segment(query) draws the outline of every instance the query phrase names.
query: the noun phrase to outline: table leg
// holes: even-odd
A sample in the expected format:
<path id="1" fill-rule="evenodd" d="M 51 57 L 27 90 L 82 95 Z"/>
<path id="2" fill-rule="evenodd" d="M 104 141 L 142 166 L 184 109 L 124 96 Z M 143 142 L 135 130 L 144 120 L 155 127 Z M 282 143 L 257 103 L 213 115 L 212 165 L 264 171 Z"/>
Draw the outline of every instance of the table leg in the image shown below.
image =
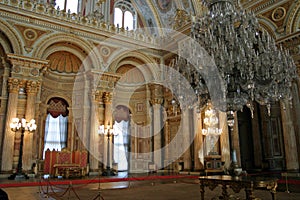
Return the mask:
<path id="1" fill-rule="evenodd" d="M 227 185 L 226 184 L 222 184 L 222 196 L 224 200 L 230 199 L 229 198 L 229 196 L 227 190 Z"/>
<path id="2" fill-rule="evenodd" d="M 69 178 L 69 169 L 67 167 L 66 171 L 66 175 L 65 173 L 66 178 Z"/>
<path id="3" fill-rule="evenodd" d="M 201 196 L 201 200 L 204 200 L 204 196 L 205 188 L 203 183 L 201 180 L 200 185 L 200 190 Z"/>
<path id="4" fill-rule="evenodd" d="M 272 200 L 276 200 L 276 187 L 270 190 L 270 191 L 272 198 Z"/>
<path id="5" fill-rule="evenodd" d="M 254 200 L 255 198 L 255 196 L 253 194 L 253 189 L 251 188 L 245 188 L 246 196 L 246 200 Z"/>

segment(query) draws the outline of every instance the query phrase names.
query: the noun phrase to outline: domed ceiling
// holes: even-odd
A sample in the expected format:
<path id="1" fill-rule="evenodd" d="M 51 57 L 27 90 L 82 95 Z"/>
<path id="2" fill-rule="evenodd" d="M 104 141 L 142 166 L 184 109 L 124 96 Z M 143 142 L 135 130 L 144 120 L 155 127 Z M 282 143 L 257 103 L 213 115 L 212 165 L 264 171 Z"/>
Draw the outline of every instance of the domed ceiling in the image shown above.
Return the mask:
<path id="1" fill-rule="evenodd" d="M 50 59 L 50 70 L 55 71 L 62 73 L 77 73 L 81 65 L 81 60 L 77 57 L 71 53 L 66 51 L 57 51 L 59 52 L 52 53 L 48 58 L 49 61 Z"/>

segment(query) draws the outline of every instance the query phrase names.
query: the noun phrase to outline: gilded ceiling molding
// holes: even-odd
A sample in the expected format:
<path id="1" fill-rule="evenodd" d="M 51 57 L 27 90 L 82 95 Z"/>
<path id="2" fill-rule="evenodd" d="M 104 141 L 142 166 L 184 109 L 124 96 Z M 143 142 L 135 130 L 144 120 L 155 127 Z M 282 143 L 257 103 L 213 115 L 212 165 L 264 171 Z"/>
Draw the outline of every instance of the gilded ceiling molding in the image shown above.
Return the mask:
<path id="1" fill-rule="evenodd" d="M 261 0 L 263 1 L 258 1 L 255 3 L 251 4 L 251 8 L 250 6 L 247 6 L 247 4 L 243 4 L 243 8 L 245 9 L 249 9 L 256 13 L 260 13 L 262 11 L 266 10 L 266 8 L 270 9 L 271 7 L 275 5 L 278 0 Z M 282 3 L 282 1 L 279 1 L 279 3 Z"/>
<path id="2" fill-rule="evenodd" d="M 275 32 L 277 28 L 276 24 L 273 23 L 270 19 L 263 16 L 259 16 L 258 18 L 259 24 L 261 27 L 262 28 L 266 31 L 267 31 L 267 33 L 271 35 L 271 37 L 275 39 L 275 40 L 279 37 L 277 37 Z"/>
<path id="3" fill-rule="evenodd" d="M 11 24 L 5 21 L 0 18 L 0 29 L 9 40 L 10 41 L 5 41 L 7 42 L 11 45 L 13 49 L 11 50 L 14 52 L 5 52 L 8 53 L 13 53 L 22 55 L 23 53 L 23 52 L 22 46 L 24 46 L 21 40 L 19 38 L 21 37 L 18 37 L 18 33 L 11 25 Z M 6 43 L 2 44 L 2 43 L 0 44 L 4 46 L 2 47 L 6 50 L 10 49 L 11 48 L 7 46 L 8 44 Z"/>

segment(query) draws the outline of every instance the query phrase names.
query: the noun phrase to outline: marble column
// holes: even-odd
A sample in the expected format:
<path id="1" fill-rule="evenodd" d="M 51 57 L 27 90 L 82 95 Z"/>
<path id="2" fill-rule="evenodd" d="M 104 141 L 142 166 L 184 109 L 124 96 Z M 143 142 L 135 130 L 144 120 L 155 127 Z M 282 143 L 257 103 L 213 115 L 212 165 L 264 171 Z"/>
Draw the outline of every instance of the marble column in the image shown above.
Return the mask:
<path id="1" fill-rule="evenodd" d="M 113 125 L 112 116 L 112 94 L 108 92 L 105 92 L 104 95 L 104 103 L 105 107 L 104 116 L 105 120 L 104 124 L 105 130 L 109 124 L 111 129 Z M 110 143 L 110 148 L 109 150 L 107 149 L 108 145 L 108 139 L 105 135 L 104 138 L 104 156 L 103 154 L 104 164 L 105 169 L 107 166 L 112 167 L 113 155 L 112 151 L 113 147 L 112 143 L 113 139 L 111 137 L 109 141 Z M 107 163 L 108 159 L 107 158 L 107 151 L 111 152 L 110 153 L 109 163 Z"/>
<path id="2" fill-rule="evenodd" d="M 5 57 L 0 57 L 0 61 L 1 61 L 0 65 L 3 70 L 2 79 L 2 86 L 1 90 L 2 92 L 2 96 L 8 96 L 8 90 L 7 81 L 10 75 L 10 66 Z M 0 115 L 0 127 L 4 130 L 6 119 L 5 121 L 6 114 L 5 112 L 1 112 Z M 3 110 L 6 110 L 7 103 L 7 99 L 2 99 L 1 102 L 0 106 L 1 106 Z M 0 141 L 3 141 L 4 136 L 3 132 L 1 135 L 0 133 Z M 0 149 L 3 149 L 3 142 L 0 142 Z M 0 152 L 0 162 L 2 159 L 2 155 Z M 1 165 L 0 167 L 1 169 Z"/>
<path id="3" fill-rule="evenodd" d="M 36 96 L 40 86 L 40 83 L 37 81 L 27 81 L 26 84 L 26 90 L 27 98 L 26 107 L 25 118 L 28 122 L 32 119 L 35 119 L 35 112 Z M 37 155 L 33 155 L 33 150 L 35 146 L 36 149 L 36 142 L 34 145 L 33 140 L 33 134 L 36 134 L 35 131 L 31 133 L 25 131 L 24 137 L 23 156 L 23 169 L 26 171 L 31 169 L 32 165 L 35 161 L 33 161 L 33 157 Z"/>
<path id="4" fill-rule="evenodd" d="M 286 166 L 287 171 L 296 172 L 300 171 L 299 170 L 299 164 L 297 148 L 296 136 L 295 132 L 291 113 L 291 109 L 288 102 L 284 101 L 285 102 L 281 102 L 281 111 L 283 130 L 285 154 Z"/>
<path id="5" fill-rule="evenodd" d="M 90 140 L 89 147 L 90 155 L 89 159 L 90 169 L 91 171 L 95 171 L 98 169 L 100 157 L 100 153 L 98 147 L 99 141 L 99 137 L 100 137 L 98 132 L 99 128 L 99 111 L 98 106 L 99 108 L 99 102 L 101 101 L 102 97 L 102 92 L 96 91 L 94 91 L 91 96 L 92 100 L 91 108 L 91 112 L 90 131 Z"/>
<path id="6" fill-rule="evenodd" d="M 19 89 L 23 84 L 24 83 L 20 80 L 15 78 L 9 78 L 8 81 L 9 93 L 8 98 L 8 102 L 6 120 L 4 135 L 3 147 L 2 152 L 1 171 L 8 171 L 12 170 L 13 166 L 14 151 L 15 133 L 10 129 L 10 125 L 12 118 L 16 117 L 17 113 L 18 95 Z M 17 160 L 16 158 L 16 162 L 17 164 Z"/>
<path id="7" fill-rule="evenodd" d="M 164 135 L 164 146 L 167 148 L 164 148 L 164 166 L 166 167 L 171 164 L 170 162 L 171 160 L 169 154 L 169 143 L 171 142 L 170 139 L 170 135 L 169 122 L 167 121 L 165 122 Z"/>
<path id="8" fill-rule="evenodd" d="M 202 131 L 202 122 L 201 113 L 197 113 L 194 109 L 194 128 L 195 132 L 194 145 L 194 154 L 195 166 L 195 170 L 198 171 L 204 169 L 204 147 Z"/>
<path id="9" fill-rule="evenodd" d="M 190 153 L 191 137 L 190 118 L 190 113 L 189 115 L 190 110 L 188 108 L 184 108 L 182 114 L 182 119 L 183 143 L 184 150 L 185 150 L 183 154 L 184 170 L 189 171 L 187 170 L 191 170 L 191 151 Z"/>
<path id="10" fill-rule="evenodd" d="M 220 128 L 222 128 L 222 133 L 220 136 L 220 146 L 221 154 L 222 158 L 221 158 L 224 163 L 224 167 L 227 168 L 229 168 L 231 164 L 231 153 L 229 135 L 230 131 L 228 127 L 227 118 L 227 114 L 224 112 L 219 112 L 219 120 Z"/>

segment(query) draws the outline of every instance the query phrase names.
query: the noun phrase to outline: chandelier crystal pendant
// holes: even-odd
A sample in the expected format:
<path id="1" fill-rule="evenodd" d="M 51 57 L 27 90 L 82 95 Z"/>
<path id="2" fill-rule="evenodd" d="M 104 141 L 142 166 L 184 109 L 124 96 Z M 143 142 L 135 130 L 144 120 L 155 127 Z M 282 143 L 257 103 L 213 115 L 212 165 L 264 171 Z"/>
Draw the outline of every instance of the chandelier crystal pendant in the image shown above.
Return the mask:
<path id="1" fill-rule="evenodd" d="M 202 135 L 205 136 L 205 147 L 207 152 L 205 153 L 208 155 L 216 155 L 218 154 L 218 150 L 215 149 L 215 145 L 216 145 L 222 132 L 222 129 L 219 128 L 219 121 L 218 114 L 216 110 L 212 108 L 210 102 L 207 104 L 207 108 L 204 113 L 205 113 L 205 115 L 203 121 Z"/>
<path id="2" fill-rule="evenodd" d="M 194 58 L 196 53 L 201 54 L 198 49 L 200 44 L 214 61 L 217 68 L 217 72 L 223 81 L 222 92 L 224 96 L 221 103 L 212 101 L 215 108 L 227 113 L 231 120 L 233 112 L 242 110 L 244 106 L 249 107 L 253 115 L 253 101 L 257 101 L 260 105 L 266 105 L 270 115 L 270 104 L 274 101 L 278 101 L 284 99 L 291 101 L 292 97 L 291 92 L 292 81 L 297 78 L 296 67 L 289 53 L 281 47 L 277 47 L 275 41 L 270 35 L 260 28 L 259 24 L 253 12 L 247 12 L 236 7 L 233 0 L 203 0 L 203 2 L 208 8 L 207 15 L 195 17 L 193 21 L 191 32 L 191 37 L 195 40 L 197 44 L 191 44 L 190 58 Z M 215 91 L 208 91 L 203 78 L 204 73 L 207 77 L 208 72 L 203 72 L 203 68 L 208 71 L 209 67 L 197 66 L 200 69 L 194 69 L 196 68 L 180 56 L 176 63 L 178 70 L 190 83 L 198 97 L 200 108 L 210 99 L 210 93 Z"/>

